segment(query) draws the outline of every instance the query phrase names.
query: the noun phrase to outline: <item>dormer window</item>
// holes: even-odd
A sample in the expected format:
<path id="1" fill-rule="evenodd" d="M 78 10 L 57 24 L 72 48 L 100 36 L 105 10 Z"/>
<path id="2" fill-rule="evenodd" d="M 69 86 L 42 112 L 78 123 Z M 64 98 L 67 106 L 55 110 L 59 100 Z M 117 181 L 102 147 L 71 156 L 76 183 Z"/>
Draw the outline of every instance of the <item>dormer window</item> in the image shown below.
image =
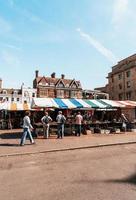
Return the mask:
<path id="1" fill-rule="evenodd" d="M 7 91 L 5 90 L 3 90 L 3 94 L 7 94 Z"/>
<path id="2" fill-rule="evenodd" d="M 66 84 L 67 89 L 69 86 L 69 84 Z"/>
<path id="3" fill-rule="evenodd" d="M 77 88 L 77 85 L 74 83 L 72 86 L 72 88 Z"/>
<path id="4" fill-rule="evenodd" d="M 59 87 L 63 88 L 64 86 L 64 84 L 60 82 L 58 85 L 58 87 Z"/>
<path id="5" fill-rule="evenodd" d="M 18 91 L 14 91 L 13 94 L 16 95 L 18 94 Z"/>
<path id="6" fill-rule="evenodd" d="M 50 82 L 50 86 L 54 86 L 54 85 L 53 81 L 51 84 Z"/>

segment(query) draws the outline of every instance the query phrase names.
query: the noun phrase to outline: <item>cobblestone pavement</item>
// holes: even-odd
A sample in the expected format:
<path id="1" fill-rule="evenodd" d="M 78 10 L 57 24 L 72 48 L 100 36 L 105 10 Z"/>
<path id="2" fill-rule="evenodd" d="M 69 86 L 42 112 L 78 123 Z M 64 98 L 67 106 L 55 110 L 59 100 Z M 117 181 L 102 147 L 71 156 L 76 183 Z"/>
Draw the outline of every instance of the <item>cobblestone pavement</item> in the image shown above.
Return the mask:
<path id="1" fill-rule="evenodd" d="M 22 129 L 17 129 L 19 130 L 10 130 L 6 131 L 0 130 L 0 157 L 5 156 L 25 154 L 38 153 L 65 150 L 71 150 L 75 149 L 97 147 L 105 145 L 113 145 L 126 143 L 136 143 L 136 133 L 132 132 L 113 134 L 93 134 L 81 135 L 81 137 L 69 136 L 67 136 L 62 139 L 56 139 L 56 135 L 52 135 L 49 139 L 44 139 L 41 135 L 41 137 L 35 139 L 36 144 L 35 145 L 31 145 L 28 139 L 25 143 L 27 144 L 21 147 L 19 145 Z"/>

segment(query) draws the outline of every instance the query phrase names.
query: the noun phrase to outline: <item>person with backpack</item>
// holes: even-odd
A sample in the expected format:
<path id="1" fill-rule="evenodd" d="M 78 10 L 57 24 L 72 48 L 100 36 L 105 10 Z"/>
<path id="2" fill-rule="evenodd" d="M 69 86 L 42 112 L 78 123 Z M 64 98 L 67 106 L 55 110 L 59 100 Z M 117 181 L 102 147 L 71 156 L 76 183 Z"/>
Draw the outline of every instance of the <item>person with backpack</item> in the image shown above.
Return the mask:
<path id="1" fill-rule="evenodd" d="M 47 111 L 45 111 L 45 115 L 42 117 L 41 121 L 43 125 L 43 128 L 44 136 L 47 140 L 49 136 L 49 131 L 50 123 L 52 120 L 53 119 L 49 116 Z"/>
<path id="2" fill-rule="evenodd" d="M 57 129 L 57 138 L 63 138 L 64 136 L 64 124 L 66 120 L 65 116 L 62 114 L 62 111 L 59 111 L 57 117 L 56 116 L 57 126 L 58 124 Z"/>

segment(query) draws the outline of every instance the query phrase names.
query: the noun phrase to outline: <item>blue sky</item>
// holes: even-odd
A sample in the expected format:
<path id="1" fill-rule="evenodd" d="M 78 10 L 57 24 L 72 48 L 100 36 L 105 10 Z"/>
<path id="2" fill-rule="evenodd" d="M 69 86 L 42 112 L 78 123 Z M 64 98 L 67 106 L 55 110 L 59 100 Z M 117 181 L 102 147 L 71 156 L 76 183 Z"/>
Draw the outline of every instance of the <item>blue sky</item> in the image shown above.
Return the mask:
<path id="1" fill-rule="evenodd" d="M 135 13 L 136 4 L 136 0 L 62 0 L 0 0 L 0 77 L 2 78 L 4 87 L 19 88 L 23 81 L 27 87 L 28 86 L 32 87 L 32 82 L 35 75 L 35 70 L 39 70 L 40 75 L 50 76 L 51 72 L 55 72 L 58 77 L 63 73 L 67 78 L 80 80 L 84 89 L 92 89 L 96 87 L 103 86 L 107 83 L 106 77 L 112 66 L 114 65 L 120 60 L 130 55 L 135 54 L 136 46 L 135 38 L 136 34 L 136 11 Z"/>

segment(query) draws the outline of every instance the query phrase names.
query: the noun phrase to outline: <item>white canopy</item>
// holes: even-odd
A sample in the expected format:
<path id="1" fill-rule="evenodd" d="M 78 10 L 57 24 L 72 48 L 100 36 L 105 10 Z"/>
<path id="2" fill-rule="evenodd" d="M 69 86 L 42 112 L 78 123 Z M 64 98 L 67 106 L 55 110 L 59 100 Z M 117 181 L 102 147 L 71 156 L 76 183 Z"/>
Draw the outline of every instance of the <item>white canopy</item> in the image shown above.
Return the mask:
<path id="1" fill-rule="evenodd" d="M 54 102 L 53 98 L 33 98 L 32 101 L 31 107 L 34 108 L 40 108 L 38 107 L 42 108 L 40 107 L 45 108 L 59 108 L 59 107 L 55 101 Z"/>

